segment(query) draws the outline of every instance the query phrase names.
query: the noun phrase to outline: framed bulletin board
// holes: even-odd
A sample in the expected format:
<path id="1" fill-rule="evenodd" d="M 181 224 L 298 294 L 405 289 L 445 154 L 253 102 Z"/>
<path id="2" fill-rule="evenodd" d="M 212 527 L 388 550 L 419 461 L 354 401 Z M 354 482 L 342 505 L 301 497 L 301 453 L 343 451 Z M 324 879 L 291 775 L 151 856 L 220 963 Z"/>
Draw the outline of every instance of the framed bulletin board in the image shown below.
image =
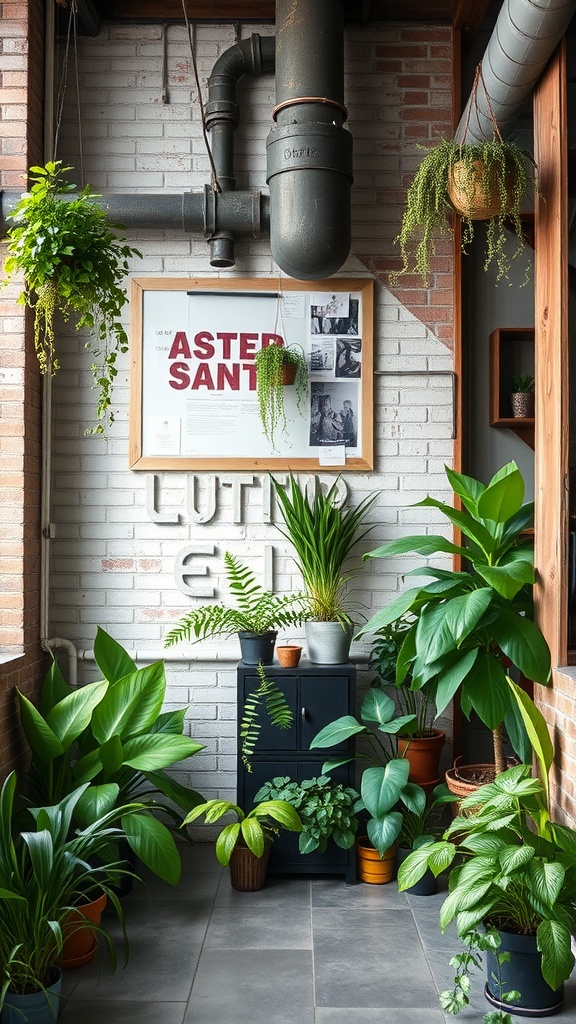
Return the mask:
<path id="1" fill-rule="evenodd" d="M 223 470 L 314 469 L 331 466 L 349 471 L 373 469 L 373 280 L 366 278 L 302 282 L 291 279 L 191 279 L 146 278 L 133 280 L 131 296 L 130 468 L 137 470 Z M 294 387 L 284 388 L 287 428 L 276 432 L 274 449 L 263 433 L 258 411 L 254 355 L 259 348 L 272 343 L 301 346 L 309 368 L 308 398 L 298 406 Z"/>

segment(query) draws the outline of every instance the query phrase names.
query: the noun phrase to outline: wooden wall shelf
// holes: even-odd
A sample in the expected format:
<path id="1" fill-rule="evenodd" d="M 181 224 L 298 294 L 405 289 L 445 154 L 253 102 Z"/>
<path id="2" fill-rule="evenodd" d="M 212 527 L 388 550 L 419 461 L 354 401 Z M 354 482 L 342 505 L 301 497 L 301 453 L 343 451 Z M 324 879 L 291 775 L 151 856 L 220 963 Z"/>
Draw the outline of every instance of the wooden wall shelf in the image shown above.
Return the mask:
<path id="1" fill-rule="evenodd" d="M 489 379 L 490 391 L 490 426 L 510 429 L 534 450 L 535 418 L 516 418 L 511 415 L 510 392 L 510 377 L 519 374 L 534 374 L 534 343 L 535 333 L 534 328 L 505 327 L 495 329 L 489 336 L 490 350 Z"/>

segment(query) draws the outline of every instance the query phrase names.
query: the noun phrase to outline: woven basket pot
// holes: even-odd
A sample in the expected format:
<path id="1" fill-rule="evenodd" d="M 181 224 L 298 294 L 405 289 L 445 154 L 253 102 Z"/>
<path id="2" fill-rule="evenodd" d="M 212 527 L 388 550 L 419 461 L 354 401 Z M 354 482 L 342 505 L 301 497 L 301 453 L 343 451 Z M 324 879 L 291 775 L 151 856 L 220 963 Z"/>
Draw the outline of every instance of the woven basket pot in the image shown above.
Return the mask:
<path id="1" fill-rule="evenodd" d="M 282 364 L 281 373 L 281 382 L 283 386 L 289 386 L 294 385 L 296 378 L 298 366 L 296 362 L 286 362 Z"/>
<path id="2" fill-rule="evenodd" d="M 487 220 L 511 209 L 513 183 L 512 176 L 507 182 L 507 202 L 503 205 L 496 183 L 496 174 L 494 170 L 486 179 L 484 172 L 484 163 L 476 159 L 471 168 L 462 161 L 455 162 L 450 168 L 448 176 L 448 193 L 451 205 L 460 216 L 473 220 Z"/>
<path id="3" fill-rule="evenodd" d="M 268 857 L 270 846 L 266 845 L 263 855 L 259 859 L 248 847 L 237 844 L 231 855 L 230 862 L 230 878 L 232 887 L 239 891 L 251 892 L 261 890 L 265 883 Z"/>

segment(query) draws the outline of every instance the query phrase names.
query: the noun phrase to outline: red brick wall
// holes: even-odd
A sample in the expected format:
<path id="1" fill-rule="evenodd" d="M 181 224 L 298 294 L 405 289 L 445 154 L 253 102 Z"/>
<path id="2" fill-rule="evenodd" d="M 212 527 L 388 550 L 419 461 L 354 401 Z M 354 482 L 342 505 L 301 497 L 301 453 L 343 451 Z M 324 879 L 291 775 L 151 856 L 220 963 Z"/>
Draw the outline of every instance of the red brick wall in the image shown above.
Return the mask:
<path id="1" fill-rule="evenodd" d="M 555 809 L 555 817 L 576 828 L 576 682 L 574 678 L 562 671 L 556 670 L 553 673 L 553 687 L 535 687 L 535 698 L 548 724 L 554 748 L 554 762 L 550 775 L 550 785 L 551 801 Z"/>
<path id="2" fill-rule="evenodd" d="M 11 286 L 0 293 L 0 316 L 2 336 L 0 359 L 0 470 L 2 481 L 2 500 L 0 504 L 0 653 L 19 653 L 19 658 L 0 667 L 0 775 L 21 762 L 23 751 L 14 696 L 15 685 L 33 694 L 43 673 L 45 660 L 39 645 L 40 447 L 41 385 L 30 333 L 30 318 L 15 302 L 19 289 Z M 4 2 L 0 7 L 1 87 L 0 126 L 0 188 L 9 190 L 24 188 L 23 176 L 28 166 L 43 159 L 44 4 L 39 0 L 27 2 Z"/>
<path id="3" fill-rule="evenodd" d="M 424 155 L 422 148 L 434 145 L 443 137 L 451 138 L 453 121 L 452 100 L 452 82 L 455 63 L 454 35 L 450 27 L 393 24 L 386 28 L 387 42 L 374 42 L 370 58 L 374 71 L 381 76 L 384 92 L 390 102 L 376 113 L 384 131 L 378 149 L 384 171 L 376 202 L 383 208 L 387 237 L 394 238 L 399 230 L 407 190 Z M 437 240 L 437 253 L 428 287 L 424 287 L 420 277 L 406 274 L 395 287 L 390 285 L 389 273 L 402 267 L 397 246 L 390 246 L 391 255 L 381 256 L 357 254 L 367 268 L 393 292 L 401 302 L 449 348 L 453 347 L 454 324 L 452 241 L 449 237 Z"/>

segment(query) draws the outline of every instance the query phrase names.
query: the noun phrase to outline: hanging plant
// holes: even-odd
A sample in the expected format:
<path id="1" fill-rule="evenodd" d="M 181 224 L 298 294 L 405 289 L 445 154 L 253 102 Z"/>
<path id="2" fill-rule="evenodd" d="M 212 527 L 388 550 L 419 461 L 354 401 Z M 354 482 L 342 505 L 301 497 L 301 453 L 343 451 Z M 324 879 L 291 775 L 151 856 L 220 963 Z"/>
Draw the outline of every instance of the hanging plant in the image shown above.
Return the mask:
<path id="1" fill-rule="evenodd" d="M 485 220 L 487 226 L 484 270 L 495 265 L 497 281 L 508 276 L 512 260 L 518 259 L 523 252 L 525 243 L 521 214 L 521 205 L 530 185 L 534 185 L 533 162 L 529 154 L 511 141 L 495 139 L 471 144 L 462 144 L 452 140 L 443 140 L 426 154 L 407 193 L 401 228 L 395 242 L 399 244 L 403 266 L 392 278 L 396 279 L 406 273 L 419 273 L 426 287 L 436 251 L 435 237 L 450 234 L 450 215 L 456 213 L 462 221 L 462 251 L 466 253 L 474 237 L 474 220 Z M 509 228 L 516 235 L 516 249 L 510 257 L 506 250 Z"/>
<path id="2" fill-rule="evenodd" d="M 41 373 L 54 375 L 60 367 L 57 350 L 54 319 L 57 311 L 66 321 L 73 313 L 77 330 L 87 329 L 93 337 L 85 344 L 93 359 L 91 367 L 98 394 L 96 413 L 99 424 L 85 432 L 101 434 L 115 421 L 110 399 L 117 372 L 117 355 L 128 351 L 128 338 L 120 319 L 121 312 L 128 299 L 122 283 L 129 269 L 129 258 L 142 255 L 115 234 L 105 212 L 95 201 L 97 197 L 87 185 L 74 199 L 65 198 L 77 188 L 64 177 L 72 168 L 62 166 L 62 161 L 53 161 L 42 167 L 31 167 L 29 173 L 32 184 L 29 192 L 24 193 L 10 216 L 15 223 L 8 231 L 7 255 L 3 264 L 9 283 L 17 275 L 24 274 L 25 285 L 18 301 L 34 311 L 34 342 Z"/>
<path id="3" fill-rule="evenodd" d="M 259 411 L 265 437 L 275 448 L 275 432 L 279 427 L 283 432 L 286 428 L 286 418 L 284 406 L 284 386 L 291 384 L 295 386 L 297 407 L 300 413 L 303 413 L 308 394 L 308 366 L 303 351 L 296 348 L 270 344 L 255 353 L 256 374 L 256 385 Z"/>
<path id="4" fill-rule="evenodd" d="M 465 254 L 474 237 L 474 221 L 486 221 L 486 244 L 484 270 L 495 265 L 497 281 L 508 276 L 512 261 L 518 259 L 524 250 L 525 240 L 521 214 L 521 206 L 530 186 L 537 192 L 534 176 L 535 164 L 531 155 L 512 141 L 503 141 L 491 104 L 479 63 L 476 69 L 463 137 L 467 138 L 472 108 L 477 104 L 478 87 L 482 86 L 494 137 L 471 143 L 443 140 L 426 154 L 407 193 L 406 204 L 400 231 L 395 241 L 399 245 L 403 264 L 401 270 L 391 275 L 393 282 L 405 273 L 419 273 L 426 287 L 435 253 L 435 235 L 446 236 L 450 231 L 450 219 L 455 212 L 462 222 L 461 248 Z M 507 252 L 507 230 L 512 230 L 516 237 L 516 248 L 511 257 Z"/>

